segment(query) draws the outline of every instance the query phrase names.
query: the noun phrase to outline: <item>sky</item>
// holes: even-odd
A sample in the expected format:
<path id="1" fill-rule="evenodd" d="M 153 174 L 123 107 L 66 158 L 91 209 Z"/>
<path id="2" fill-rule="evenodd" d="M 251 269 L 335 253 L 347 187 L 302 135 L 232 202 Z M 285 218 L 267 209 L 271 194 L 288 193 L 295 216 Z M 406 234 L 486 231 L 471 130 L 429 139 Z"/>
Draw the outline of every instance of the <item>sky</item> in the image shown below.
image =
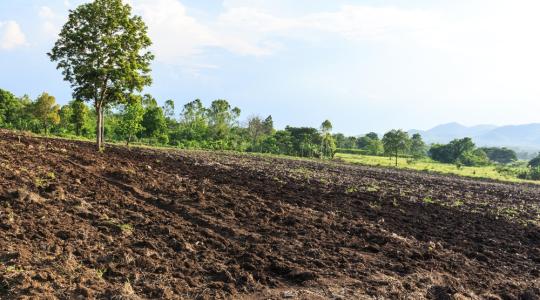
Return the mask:
<path id="1" fill-rule="evenodd" d="M 156 58 L 152 66 L 153 85 L 145 89 L 162 103 L 168 99 L 174 99 L 178 115 L 184 104 L 198 98 L 207 104 L 216 99 L 226 99 L 233 105 L 242 108 L 242 119 L 253 115 L 272 116 L 278 129 L 287 125 L 318 127 L 326 119 L 332 120 L 334 131 L 354 135 L 371 131 L 382 132 L 392 128 L 413 129 L 428 129 L 441 123 L 458 122 L 466 125 L 487 124 L 502 125 L 540 122 L 540 17 L 540 0 L 377 0 L 126 0 L 147 24 Z M 25 94 L 35 97 L 45 91 L 54 95 L 59 103 L 66 104 L 71 98 L 71 89 L 46 54 L 52 47 L 69 12 L 85 1 L 81 0 L 0 0 L 0 87 L 21 96 Z"/>

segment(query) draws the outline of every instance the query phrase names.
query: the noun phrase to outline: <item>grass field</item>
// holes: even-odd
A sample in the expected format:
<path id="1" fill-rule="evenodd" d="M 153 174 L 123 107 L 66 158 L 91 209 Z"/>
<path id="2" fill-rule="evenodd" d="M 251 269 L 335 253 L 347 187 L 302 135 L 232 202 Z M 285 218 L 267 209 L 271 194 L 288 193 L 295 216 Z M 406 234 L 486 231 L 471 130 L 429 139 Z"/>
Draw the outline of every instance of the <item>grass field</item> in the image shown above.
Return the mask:
<path id="1" fill-rule="evenodd" d="M 497 171 L 496 166 L 469 167 L 463 166 L 459 167 L 453 164 L 444 164 L 428 159 L 418 160 L 414 161 L 406 158 L 398 158 L 398 168 L 441 173 L 477 178 L 483 178 L 514 182 L 520 182 L 539 183 L 533 181 L 523 180 L 507 174 L 502 174 Z M 338 153 L 335 157 L 349 163 L 373 166 L 395 167 L 395 158 L 390 159 L 387 157 L 373 156 L 353 154 L 346 154 Z"/>

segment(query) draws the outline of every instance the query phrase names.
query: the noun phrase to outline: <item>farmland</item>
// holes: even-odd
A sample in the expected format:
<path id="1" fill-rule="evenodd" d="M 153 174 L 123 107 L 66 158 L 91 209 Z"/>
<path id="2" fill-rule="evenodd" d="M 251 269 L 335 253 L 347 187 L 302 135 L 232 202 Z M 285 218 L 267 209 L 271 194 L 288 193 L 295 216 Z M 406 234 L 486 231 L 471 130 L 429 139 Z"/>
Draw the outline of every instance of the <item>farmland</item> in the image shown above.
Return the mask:
<path id="1" fill-rule="evenodd" d="M 91 143 L 20 135 L 9 131 L 0 132 L 0 299 L 31 297 L 69 299 L 85 298 L 154 299 L 254 299 L 371 299 L 376 297 L 422 299 L 538 299 L 540 293 L 540 187 L 529 184 L 490 182 L 420 172 L 328 162 L 322 162 L 219 152 L 164 150 L 110 146 L 100 154 Z"/>

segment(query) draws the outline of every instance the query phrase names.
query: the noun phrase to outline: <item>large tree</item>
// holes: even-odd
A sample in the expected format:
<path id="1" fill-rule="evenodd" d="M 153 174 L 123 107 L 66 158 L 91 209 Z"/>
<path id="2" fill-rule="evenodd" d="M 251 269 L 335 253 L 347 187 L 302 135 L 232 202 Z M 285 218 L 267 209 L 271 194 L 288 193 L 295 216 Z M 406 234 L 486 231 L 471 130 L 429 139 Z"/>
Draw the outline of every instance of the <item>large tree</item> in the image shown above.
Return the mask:
<path id="1" fill-rule="evenodd" d="M 50 59 L 57 63 L 57 68 L 62 70 L 65 80 L 69 82 L 74 90 L 73 94 L 74 98 L 93 102 L 96 112 L 96 132 L 98 149 L 102 150 L 104 139 L 104 109 L 109 106 L 124 102 L 133 91 L 141 91 L 144 86 L 151 84 L 150 69 L 150 63 L 154 56 L 146 49 L 151 45 L 151 41 L 147 34 L 147 28 L 140 16 L 133 16 L 129 5 L 124 4 L 122 0 L 96 0 L 89 3 L 83 4 L 70 12 L 67 23 L 63 26 L 58 39 L 49 55 Z"/>

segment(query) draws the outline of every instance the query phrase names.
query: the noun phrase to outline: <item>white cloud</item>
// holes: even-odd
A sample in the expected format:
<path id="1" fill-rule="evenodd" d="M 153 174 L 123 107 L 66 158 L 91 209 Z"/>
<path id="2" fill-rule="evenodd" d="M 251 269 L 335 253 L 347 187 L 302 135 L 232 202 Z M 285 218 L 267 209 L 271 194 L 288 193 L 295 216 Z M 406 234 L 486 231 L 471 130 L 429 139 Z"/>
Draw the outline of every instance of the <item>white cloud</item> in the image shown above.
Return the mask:
<path id="1" fill-rule="evenodd" d="M 184 58 L 200 54 L 205 47 L 209 47 L 218 46 L 217 39 L 211 29 L 200 23 L 195 19 L 187 15 L 185 6 L 177 0 L 134 0 L 132 4 L 135 13 L 142 15 L 149 28 L 149 32 L 154 44 L 153 48 L 157 55 L 157 59 L 166 62 L 176 62 Z"/>
<path id="2" fill-rule="evenodd" d="M 42 32 L 44 33 L 46 37 L 52 39 L 56 38 L 59 33 L 61 29 L 62 17 L 54 12 L 50 7 L 46 6 L 41 6 L 38 12 L 38 15 L 42 22 L 41 27 Z"/>
<path id="3" fill-rule="evenodd" d="M 262 56 L 270 55 L 283 48 L 280 38 L 289 37 L 304 39 L 316 39 L 321 33 L 336 34 L 348 39 L 375 39 L 388 38 L 406 31 L 421 30 L 428 27 L 436 17 L 428 12 L 402 10 L 395 8 L 375 8 L 367 6 L 344 6 L 336 12 L 312 14 L 295 17 L 283 17 L 275 13 L 266 11 L 261 3 L 240 1 L 225 1 L 224 10 L 215 20 L 202 22 L 189 15 L 186 6 L 177 0 L 129 0 L 136 14 L 140 14 L 149 26 L 149 31 L 154 43 L 154 49 L 157 55 L 157 59 L 168 62 L 176 62 L 201 54 L 208 47 L 218 47 L 240 55 Z"/>
<path id="4" fill-rule="evenodd" d="M 7 21 L 5 22 L 0 22 L 0 50 L 10 50 L 27 44 L 26 37 L 22 30 L 17 22 L 13 21 Z"/>

